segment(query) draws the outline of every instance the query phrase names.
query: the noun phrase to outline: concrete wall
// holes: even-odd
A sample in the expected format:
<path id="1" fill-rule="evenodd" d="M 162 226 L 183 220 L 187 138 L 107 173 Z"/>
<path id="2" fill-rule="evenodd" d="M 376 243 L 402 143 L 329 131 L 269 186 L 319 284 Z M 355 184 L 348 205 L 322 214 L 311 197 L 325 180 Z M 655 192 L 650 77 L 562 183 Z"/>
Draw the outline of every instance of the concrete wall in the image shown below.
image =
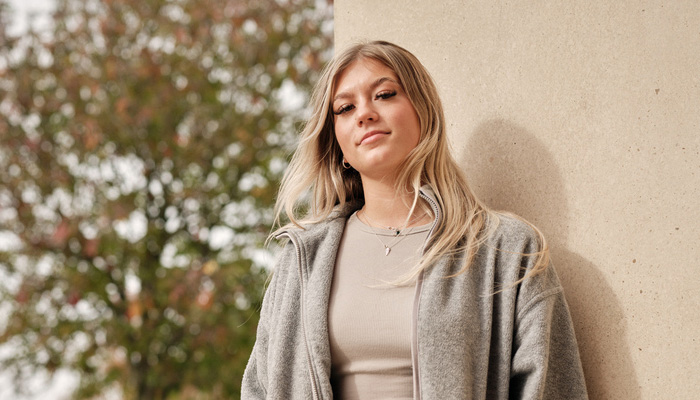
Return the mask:
<path id="1" fill-rule="evenodd" d="M 624 1 L 596 0 L 575 2 L 533 1 L 403 1 L 335 0 L 336 49 L 360 39 L 387 39 L 413 51 L 434 75 L 445 103 L 452 146 L 478 195 L 494 208 L 516 212 L 540 227 L 551 241 L 553 256 L 572 310 L 591 399 L 700 399 L 700 209 L 700 1 Z"/>

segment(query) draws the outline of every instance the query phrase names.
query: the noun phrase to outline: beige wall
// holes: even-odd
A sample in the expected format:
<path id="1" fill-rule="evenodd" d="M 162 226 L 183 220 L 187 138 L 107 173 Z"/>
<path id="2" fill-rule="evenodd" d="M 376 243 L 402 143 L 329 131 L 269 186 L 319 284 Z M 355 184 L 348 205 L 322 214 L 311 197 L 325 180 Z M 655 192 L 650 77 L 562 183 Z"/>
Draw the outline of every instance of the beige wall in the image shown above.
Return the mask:
<path id="1" fill-rule="evenodd" d="M 700 399 L 700 157 L 700 1 L 622 1 L 600 0 L 574 2 L 534 1 L 399 1 L 337 0 L 335 4 L 336 49 L 361 38 L 391 40 L 413 51 L 433 74 L 443 96 L 454 152 L 466 170 L 475 190 L 490 206 L 515 212 L 537 224 L 550 239 L 556 267 L 564 284 L 576 327 L 591 399 Z"/>

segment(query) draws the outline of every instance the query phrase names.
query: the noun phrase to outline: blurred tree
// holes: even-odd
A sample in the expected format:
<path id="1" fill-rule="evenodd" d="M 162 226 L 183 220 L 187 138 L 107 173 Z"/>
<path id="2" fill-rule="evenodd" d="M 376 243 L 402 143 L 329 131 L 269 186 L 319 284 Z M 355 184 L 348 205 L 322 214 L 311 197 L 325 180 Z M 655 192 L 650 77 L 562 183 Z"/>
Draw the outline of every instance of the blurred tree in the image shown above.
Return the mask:
<path id="1" fill-rule="evenodd" d="M 74 398 L 98 398 L 111 391 L 126 399 L 214 399 L 238 397 L 241 376 L 252 346 L 265 277 L 263 242 L 272 221 L 271 205 L 311 85 L 331 51 L 330 4 L 309 0 L 58 0 L 50 29 L 10 38 L 0 20 L 0 286 L 1 294 L 0 369 L 11 372 L 19 387 L 38 371 L 79 370 L 81 380 Z M 0 18 L 6 22 L 8 10 L 0 0 Z"/>

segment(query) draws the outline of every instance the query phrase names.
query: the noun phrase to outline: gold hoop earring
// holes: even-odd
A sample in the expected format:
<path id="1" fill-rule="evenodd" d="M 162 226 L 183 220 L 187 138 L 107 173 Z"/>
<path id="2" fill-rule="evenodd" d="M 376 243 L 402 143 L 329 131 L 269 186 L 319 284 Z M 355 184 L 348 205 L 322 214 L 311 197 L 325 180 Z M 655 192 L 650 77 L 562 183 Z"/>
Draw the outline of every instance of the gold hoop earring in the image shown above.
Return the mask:
<path id="1" fill-rule="evenodd" d="M 343 155 L 342 161 L 342 165 L 344 169 L 350 169 L 351 167 L 351 166 L 347 161 Z"/>

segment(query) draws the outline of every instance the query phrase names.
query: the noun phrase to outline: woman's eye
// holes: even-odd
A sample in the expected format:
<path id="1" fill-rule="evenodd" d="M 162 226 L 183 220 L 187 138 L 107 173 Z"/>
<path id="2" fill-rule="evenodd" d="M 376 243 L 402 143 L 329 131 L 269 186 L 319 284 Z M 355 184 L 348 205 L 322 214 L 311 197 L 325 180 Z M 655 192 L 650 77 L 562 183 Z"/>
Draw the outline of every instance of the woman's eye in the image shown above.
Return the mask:
<path id="1" fill-rule="evenodd" d="M 377 94 L 376 97 L 382 99 L 387 99 L 396 95 L 397 93 L 395 90 L 393 91 L 383 91 Z"/>
<path id="2" fill-rule="evenodd" d="M 336 115 L 339 115 L 351 110 L 355 107 L 354 106 L 350 104 L 348 104 L 340 107 L 336 110 L 332 112 Z"/>

